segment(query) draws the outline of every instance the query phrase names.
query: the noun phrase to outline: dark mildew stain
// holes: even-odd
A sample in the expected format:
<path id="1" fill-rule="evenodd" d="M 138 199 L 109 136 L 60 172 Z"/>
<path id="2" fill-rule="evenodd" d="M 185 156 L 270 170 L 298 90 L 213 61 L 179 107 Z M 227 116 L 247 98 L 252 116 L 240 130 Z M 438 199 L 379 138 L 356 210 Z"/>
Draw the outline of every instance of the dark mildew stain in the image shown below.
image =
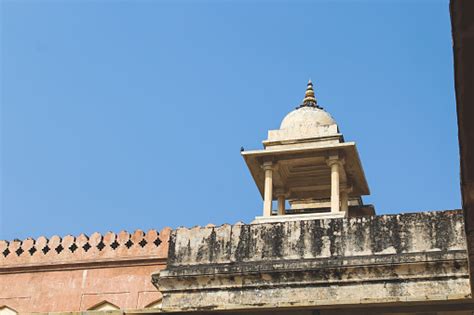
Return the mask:
<path id="1" fill-rule="evenodd" d="M 284 234 L 283 225 L 280 223 L 275 223 L 277 224 L 265 225 L 261 233 L 264 244 L 262 251 L 262 258 L 282 258 L 282 249 Z"/>
<path id="2" fill-rule="evenodd" d="M 201 244 L 198 249 L 197 251 L 196 260 L 199 262 L 201 262 L 203 259 L 208 250 L 207 246 L 205 246 Z"/>
<path id="3" fill-rule="evenodd" d="M 367 224 L 361 220 L 357 220 L 355 224 L 355 228 L 353 232 L 353 235 L 356 241 L 354 245 L 356 251 L 361 251 L 365 248 L 366 238 L 367 228 Z"/>
<path id="4" fill-rule="evenodd" d="M 385 230 L 385 222 L 384 217 L 373 217 L 369 219 L 371 220 L 369 228 L 369 232 L 371 236 L 371 250 L 374 254 L 382 251 L 386 248 L 389 243 L 388 240 L 388 236 Z"/>
<path id="5" fill-rule="evenodd" d="M 325 235 L 325 231 L 321 226 L 321 222 L 320 220 L 316 220 L 314 221 L 310 221 L 308 225 L 308 229 L 311 236 L 311 242 L 310 247 L 313 257 L 317 257 L 321 255 L 322 251 L 323 243 L 323 238 Z"/>
<path id="6" fill-rule="evenodd" d="M 272 230 L 273 236 L 272 245 L 274 256 L 279 258 L 283 258 L 283 242 L 285 238 L 284 227 L 283 223 L 279 223 L 274 226 Z"/>
<path id="7" fill-rule="evenodd" d="M 401 242 L 400 243 L 400 251 L 396 253 L 399 253 L 408 252 L 411 247 L 412 249 L 413 243 L 413 237 L 414 239 L 413 231 L 414 227 L 413 224 L 414 220 L 412 217 L 406 216 L 400 216 L 398 220 L 399 221 L 400 231 Z"/>
<path id="8" fill-rule="evenodd" d="M 170 264 L 171 264 L 175 263 L 177 259 L 176 254 L 176 231 L 172 231 L 169 238 L 168 257 L 167 259 Z"/>
<path id="9" fill-rule="evenodd" d="M 329 224 L 328 235 L 330 243 L 330 252 L 331 256 L 339 256 L 341 247 L 340 245 L 341 243 L 341 239 L 338 235 L 342 234 L 342 219 L 332 219 L 334 220 L 330 220 Z"/>
<path id="10" fill-rule="evenodd" d="M 452 227 L 450 215 L 444 212 L 440 212 L 436 216 L 432 226 L 435 231 L 435 247 L 445 251 L 451 246 L 452 239 L 455 234 Z"/>
<path id="11" fill-rule="evenodd" d="M 395 249 L 398 254 L 402 252 L 404 248 L 403 248 L 401 240 L 401 229 L 397 216 L 390 216 L 388 221 L 387 222 L 388 232 L 390 236 L 390 242 L 391 244 Z"/>
<path id="12" fill-rule="evenodd" d="M 187 248 L 185 248 L 183 256 L 188 257 L 190 257 L 192 249 L 191 248 L 190 241 L 189 239 L 186 247 Z M 185 258 L 181 256 L 181 261 L 182 259 L 183 258 Z"/>
<path id="13" fill-rule="evenodd" d="M 212 228 L 212 231 L 210 235 L 207 239 L 208 255 L 210 263 L 211 262 L 215 261 L 214 260 L 215 255 L 218 254 L 219 249 L 219 245 L 216 239 L 216 235 L 215 228 Z"/>
<path id="14" fill-rule="evenodd" d="M 250 243 L 250 226 L 248 225 L 242 225 L 240 226 L 234 226 L 231 228 L 240 228 L 239 238 L 236 250 L 235 251 L 235 260 L 239 262 L 240 262 L 249 257 L 250 251 Z"/>
<path id="15" fill-rule="evenodd" d="M 301 258 L 304 257 L 306 247 L 305 244 L 305 237 L 307 230 L 307 225 L 310 225 L 312 221 L 308 222 L 304 221 L 300 221 L 299 224 L 300 233 L 298 241 L 296 247 L 298 254 Z"/>

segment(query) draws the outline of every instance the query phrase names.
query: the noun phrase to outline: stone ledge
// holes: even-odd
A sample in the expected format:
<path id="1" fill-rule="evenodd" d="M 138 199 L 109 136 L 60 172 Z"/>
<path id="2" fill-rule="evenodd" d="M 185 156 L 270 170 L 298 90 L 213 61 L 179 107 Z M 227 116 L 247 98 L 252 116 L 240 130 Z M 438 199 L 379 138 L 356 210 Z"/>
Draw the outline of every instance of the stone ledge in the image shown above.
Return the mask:
<path id="1" fill-rule="evenodd" d="M 200 276 L 204 274 L 210 275 L 229 274 L 243 274 L 267 272 L 273 272 L 293 270 L 318 270 L 322 268 L 351 268 L 365 266 L 378 266 L 391 265 L 410 264 L 423 262 L 424 263 L 441 263 L 444 261 L 464 263 L 467 258 L 467 254 L 465 250 L 455 250 L 448 252 L 427 252 L 413 253 L 398 255 L 393 254 L 387 255 L 357 256 L 348 257 L 328 258 L 297 259 L 291 260 L 279 260 L 263 261 L 258 264 L 251 262 L 210 264 L 191 266 L 167 266 L 167 269 L 160 273 L 161 278 L 178 272 L 181 276 Z"/>
<path id="2" fill-rule="evenodd" d="M 443 261 L 423 262 L 404 264 L 368 265 L 330 267 L 326 266 L 318 268 L 313 267 L 303 268 L 292 268 L 277 270 L 260 270 L 220 273 L 212 273 L 193 276 L 181 276 L 177 278 L 171 276 L 165 271 L 153 276 L 153 283 L 166 292 L 171 292 L 197 290 L 206 290 L 207 292 L 215 290 L 239 290 L 244 287 L 248 289 L 257 288 L 262 289 L 266 288 L 320 286 L 330 286 L 334 285 L 341 286 L 357 284 L 362 285 L 370 283 L 383 283 L 412 282 L 428 280 L 447 281 L 461 279 L 468 279 L 467 258 L 453 261 Z"/>

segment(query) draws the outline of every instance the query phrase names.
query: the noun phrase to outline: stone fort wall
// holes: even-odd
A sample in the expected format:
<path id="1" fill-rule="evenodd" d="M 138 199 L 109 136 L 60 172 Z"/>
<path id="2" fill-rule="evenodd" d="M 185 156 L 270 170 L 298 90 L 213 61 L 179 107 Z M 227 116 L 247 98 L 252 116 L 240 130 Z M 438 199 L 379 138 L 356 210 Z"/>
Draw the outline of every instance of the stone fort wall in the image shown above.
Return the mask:
<path id="1" fill-rule="evenodd" d="M 374 306 L 389 303 L 396 305 L 451 303 L 459 310 L 466 301 L 472 301 L 470 290 L 463 216 L 461 211 L 437 211 L 353 218 L 341 218 L 249 224 L 224 225 L 217 227 L 179 228 L 171 232 L 167 268 L 153 276 L 154 282 L 163 295 L 162 310 L 171 312 L 211 310 L 215 311 L 274 308 L 289 309 L 309 307 L 355 307 Z"/>

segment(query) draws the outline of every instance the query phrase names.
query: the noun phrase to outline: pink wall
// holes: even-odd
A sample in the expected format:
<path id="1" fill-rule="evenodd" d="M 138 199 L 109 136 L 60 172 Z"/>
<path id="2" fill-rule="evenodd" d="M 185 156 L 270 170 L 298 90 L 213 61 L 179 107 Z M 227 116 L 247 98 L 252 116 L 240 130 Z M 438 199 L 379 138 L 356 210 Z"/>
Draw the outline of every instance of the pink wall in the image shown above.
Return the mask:
<path id="1" fill-rule="evenodd" d="M 5 305 L 19 312 L 50 312 L 87 310 L 103 301 L 107 301 L 123 309 L 140 309 L 159 300 L 161 295 L 151 282 L 151 275 L 156 272 L 165 269 L 170 229 L 166 228 L 159 232 L 152 230 L 147 232 L 137 231 L 132 234 L 122 232 L 118 234 L 108 233 L 104 236 L 95 233 L 90 237 L 83 235 L 76 238 L 71 236 L 62 238 L 54 237 L 48 240 L 44 238 L 11 242 L 0 241 L 0 307 Z"/>

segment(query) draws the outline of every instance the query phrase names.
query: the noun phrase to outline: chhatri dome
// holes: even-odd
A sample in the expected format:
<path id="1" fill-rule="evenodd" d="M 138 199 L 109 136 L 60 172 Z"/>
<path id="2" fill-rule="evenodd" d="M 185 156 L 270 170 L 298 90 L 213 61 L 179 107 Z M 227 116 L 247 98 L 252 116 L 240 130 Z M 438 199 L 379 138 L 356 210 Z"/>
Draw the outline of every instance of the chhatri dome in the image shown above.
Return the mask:
<path id="1" fill-rule="evenodd" d="M 316 100 L 311 80 L 309 80 L 303 102 L 300 106 L 291 112 L 283 119 L 279 129 L 286 129 L 299 128 L 303 125 L 311 126 L 318 127 L 316 126 L 330 125 L 337 124 L 328 112 L 324 111 L 320 106 L 317 105 L 317 100 Z"/>
<path id="2" fill-rule="evenodd" d="M 279 129 L 269 130 L 267 139 L 263 141 L 264 149 L 260 150 L 245 151 L 241 153 L 244 158 L 264 201 L 263 210 L 263 215 L 256 218 L 256 222 L 262 222 L 294 220 L 313 218 L 360 216 L 374 214 L 374 208 L 369 205 L 364 205 L 361 197 L 370 194 L 369 189 L 358 153 L 354 142 L 345 142 L 343 137 L 335 120 L 324 110 L 317 103 L 311 80 L 307 84 L 305 96 L 301 105 L 287 115 L 282 121 Z M 277 199 L 277 209 L 273 209 L 272 202 Z M 287 202 L 290 207 L 286 207 Z"/>
<path id="3" fill-rule="evenodd" d="M 295 140 L 302 140 L 312 138 L 314 139 L 319 138 L 327 140 L 329 136 L 335 137 L 333 140 L 342 136 L 339 132 L 338 127 L 335 120 L 321 107 L 317 103 L 313 87 L 313 83 L 309 79 L 303 101 L 297 108 L 289 113 L 282 121 L 279 129 L 269 131 L 267 140 L 263 141 L 264 146 L 268 149 L 277 147 L 285 142 Z"/>

